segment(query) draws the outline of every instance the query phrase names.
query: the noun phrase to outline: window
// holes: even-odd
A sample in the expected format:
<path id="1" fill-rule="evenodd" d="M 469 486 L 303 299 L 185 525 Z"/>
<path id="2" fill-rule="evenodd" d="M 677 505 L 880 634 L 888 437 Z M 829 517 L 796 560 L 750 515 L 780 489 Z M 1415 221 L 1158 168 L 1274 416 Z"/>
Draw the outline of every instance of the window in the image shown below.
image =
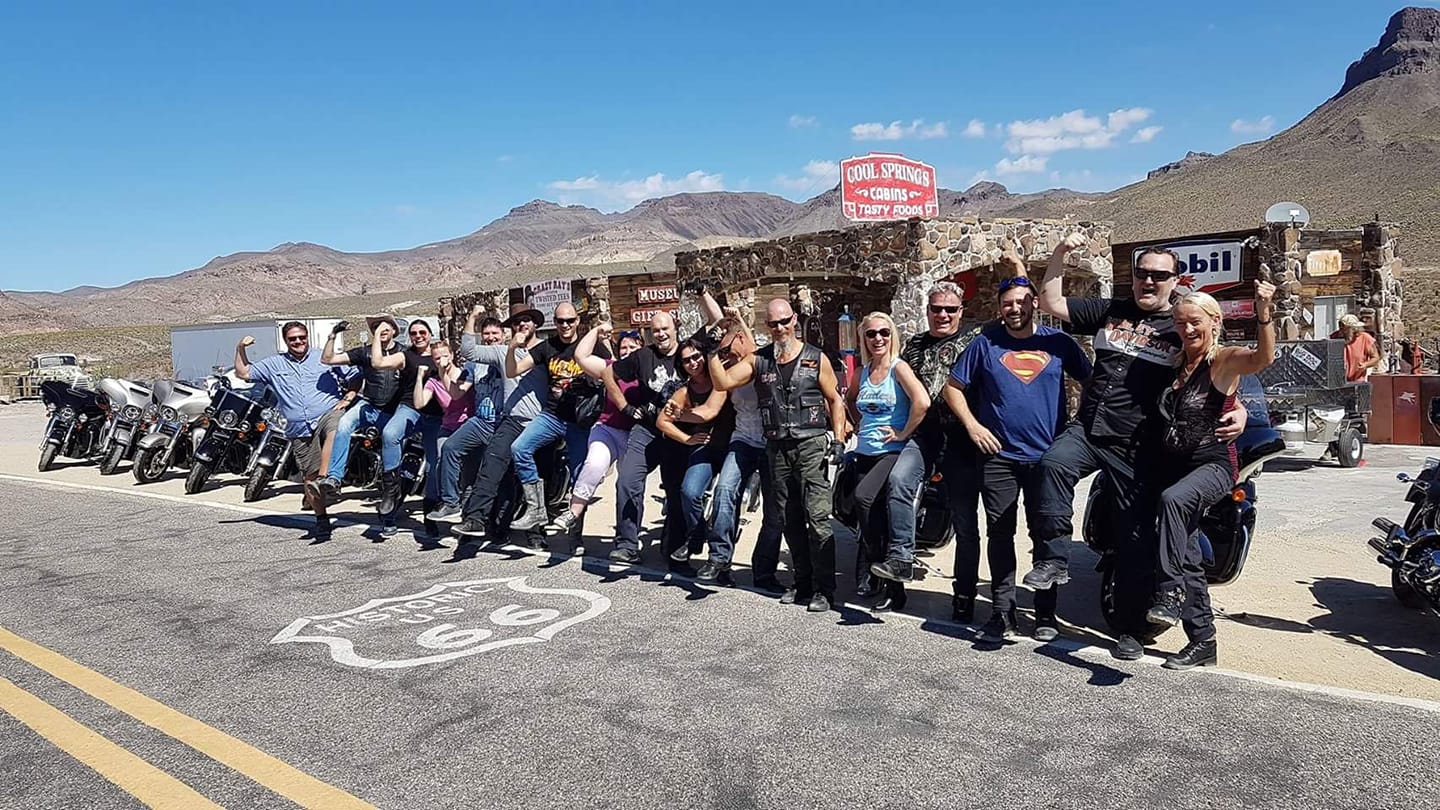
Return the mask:
<path id="1" fill-rule="evenodd" d="M 1350 311 L 1354 304 L 1354 296 L 1317 296 L 1314 300 L 1314 313 L 1313 334 L 1315 338 L 1320 339 L 1326 338 L 1339 329 L 1340 319 Z"/>

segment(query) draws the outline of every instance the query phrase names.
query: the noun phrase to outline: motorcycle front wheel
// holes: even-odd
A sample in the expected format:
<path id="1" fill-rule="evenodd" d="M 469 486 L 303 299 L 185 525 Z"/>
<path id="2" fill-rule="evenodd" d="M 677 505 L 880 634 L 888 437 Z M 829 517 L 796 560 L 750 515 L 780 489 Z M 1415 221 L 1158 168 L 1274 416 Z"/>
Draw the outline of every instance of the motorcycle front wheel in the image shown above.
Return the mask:
<path id="1" fill-rule="evenodd" d="M 252 502 L 259 499 L 273 476 L 273 469 L 262 465 L 257 465 L 247 481 L 244 492 L 244 502 Z"/>
<path id="2" fill-rule="evenodd" d="M 1127 626 L 1117 606 L 1117 587 L 1114 563 L 1107 565 L 1102 575 L 1100 598 L 1102 613 L 1113 634 L 1117 636 L 1128 634 Z M 1149 632 L 1136 638 L 1144 644 L 1148 645 L 1170 627 L 1166 625 L 1151 622 L 1149 626 Z"/>
<path id="3" fill-rule="evenodd" d="M 126 448 L 117 442 L 112 444 L 99 464 L 99 470 L 102 475 L 109 475 L 114 473 L 122 459 Z"/>
<path id="4" fill-rule="evenodd" d="M 58 444 L 47 443 L 41 452 L 38 463 L 38 472 L 46 472 L 52 467 L 54 460 L 58 454 L 59 448 Z"/>
<path id="5" fill-rule="evenodd" d="M 1393 591 L 1396 598 L 1404 607 L 1417 610 L 1425 608 L 1427 603 L 1423 596 L 1412 588 L 1409 584 L 1405 582 L 1398 571 L 1392 570 L 1391 582 Z"/>
<path id="6" fill-rule="evenodd" d="M 137 482 L 143 484 L 151 483 L 159 479 L 169 467 L 163 461 L 165 449 L 164 444 L 156 444 L 139 450 L 132 464 L 132 472 Z"/>
<path id="7" fill-rule="evenodd" d="M 213 463 L 196 460 L 192 465 L 186 479 L 185 490 L 187 494 L 194 494 L 202 490 L 212 473 L 214 467 Z"/>

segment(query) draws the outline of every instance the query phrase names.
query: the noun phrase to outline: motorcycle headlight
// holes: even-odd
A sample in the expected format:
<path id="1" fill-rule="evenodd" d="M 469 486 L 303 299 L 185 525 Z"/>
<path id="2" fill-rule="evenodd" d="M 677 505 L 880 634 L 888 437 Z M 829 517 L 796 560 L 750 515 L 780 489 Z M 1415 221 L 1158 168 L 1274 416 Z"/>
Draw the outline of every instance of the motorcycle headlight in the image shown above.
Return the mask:
<path id="1" fill-rule="evenodd" d="M 71 407 L 67 406 L 60 410 L 59 415 L 62 420 L 69 421 L 74 420 L 77 415 L 76 411 Z"/>
<path id="2" fill-rule="evenodd" d="M 146 405 L 143 412 L 144 418 L 152 420 L 156 418 L 160 412 L 159 406 L 154 403 Z"/>
<path id="3" fill-rule="evenodd" d="M 288 428 L 288 420 L 282 415 L 276 413 L 270 421 L 271 424 L 275 429 L 283 432 Z"/>
<path id="4" fill-rule="evenodd" d="M 133 405 L 125 405 L 121 411 L 121 417 L 128 421 L 136 421 L 142 416 L 142 410 L 139 406 Z"/>
<path id="5" fill-rule="evenodd" d="M 162 406 L 159 411 L 159 415 L 162 420 L 168 422 L 176 421 L 178 418 L 178 414 L 175 408 L 168 406 Z"/>
<path id="6" fill-rule="evenodd" d="M 219 413 L 217 420 L 220 426 L 224 428 L 233 428 L 236 424 L 238 420 L 237 414 L 234 411 L 226 410 Z"/>
<path id="7" fill-rule="evenodd" d="M 267 422 L 275 422 L 279 415 L 277 410 L 273 408 L 264 408 L 261 413 L 261 420 Z"/>

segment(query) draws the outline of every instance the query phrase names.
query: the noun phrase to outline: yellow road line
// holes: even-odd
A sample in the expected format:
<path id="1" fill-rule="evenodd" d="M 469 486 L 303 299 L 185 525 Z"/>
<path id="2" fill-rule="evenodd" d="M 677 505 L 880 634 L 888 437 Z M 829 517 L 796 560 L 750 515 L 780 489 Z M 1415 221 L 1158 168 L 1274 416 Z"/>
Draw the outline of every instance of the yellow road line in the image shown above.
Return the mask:
<path id="1" fill-rule="evenodd" d="M 270 790 L 304 807 L 376 810 L 372 805 L 342 790 L 317 779 L 240 740 L 188 716 L 42 646 L 0 628 L 0 648 L 244 775 Z"/>
<path id="2" fill-rule="evenodd" d="M 197 808 L 221 810 L 219 806 L 180 781 L 66 715 L 61 711 L 4 678 L 0 678 L 0 707 L 60 749 L 96 772 L 151 808 L 186 810 Z"/>

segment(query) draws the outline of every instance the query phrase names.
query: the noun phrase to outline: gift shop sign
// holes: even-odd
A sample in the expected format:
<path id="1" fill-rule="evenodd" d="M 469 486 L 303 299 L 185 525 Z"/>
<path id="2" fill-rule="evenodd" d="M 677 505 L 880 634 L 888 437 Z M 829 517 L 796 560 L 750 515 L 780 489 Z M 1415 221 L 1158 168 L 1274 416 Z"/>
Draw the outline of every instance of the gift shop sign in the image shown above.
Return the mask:
<path id="1" fill-rule="evenodd" d="M 1161 246 L 1174 251 L 1179 258 L 1179 286 L 1194 291 L 1211 293 L 1241 285 L 1243 243 L 1238 242 L 1190 242 L 1165 244 Z M 1132 268 L 1137 261 L 1145 248 L 1137 248 L 1132 255 Z"/>
<path id="2" fill-rule="evenodd" d="M 672 318 L 678 320 L 679 316 L 679 312 L 677 308 L 662 307 L 660 308 L 645 308 L 632 310 L 630 314 L 630 324 L 636 326 L 648 326 L 657 314 L 661 312 L 666 312 L 670 314 Z"/>
<path id="3" fill-rule="evenodd" d="M 938 191 L 934 168 L 928 165 L 896 154 L 871 153 L 865 156 L 846 159 L 841 165 L 842 212 L 847 219 L 854 221 L 874 221 L 897 220 L 916 217 L 933 218 L 939 215 Z"/>

